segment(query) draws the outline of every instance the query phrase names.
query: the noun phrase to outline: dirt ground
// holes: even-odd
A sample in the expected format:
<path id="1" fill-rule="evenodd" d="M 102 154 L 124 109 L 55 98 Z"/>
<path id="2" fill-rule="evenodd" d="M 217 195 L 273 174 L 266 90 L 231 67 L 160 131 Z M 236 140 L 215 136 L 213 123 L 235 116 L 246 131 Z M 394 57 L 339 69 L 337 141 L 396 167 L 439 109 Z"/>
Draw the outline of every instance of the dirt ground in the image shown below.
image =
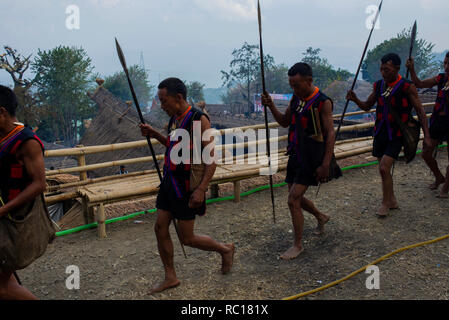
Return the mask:
<path id="1" fill-rule="evenodd" d="M 153 296 L 147 295 L 148 289 L 163 278 L 163 271 L 153 230 L 156 215 L 150 214 L 131 220 L 107 225 L 108 238 L 99 240 L 95 229 L 57 238 L 42 257 L 26 269 L 18 272 L 24 284 L 41 299 L 165 299 L 195 300 L 200 299 L 280 299 L 316 288 L 343 277 L 397 248 L 449 234 L 449 199 L 436 199 L 437 191 L 430 191 L 426 186 L 433 181 L 431 173 L 419 156 L 412 164 L 397 163 L 394 174 L 396 194 L 401 210 L 393 210 L 388 218 L 380 219 L 374 215 L 381 198 L 380 178 L 376 166 L 346 171 L 343 177 L 322 186 L 316 199 L 314 186 L 306 194 L 320 209 L 332 217 L 323 236 L 312 235 L 316 224 L 313 216 L 305 213 L 304 241 L 305 251 L 295 260 L 283 261 L 278 258 L 292 243 L 292 228 L 287 202 L 287 187 L 275 188 L 277 224 L 273 224 L 269 189 L 242 198 L 240 204 L 229 201 L 210 204 L 206 216 L 197 219 L 196 226 L 197 233 L 210 235 L 222 242 L 234 242 L 237 248 L 232 272 L 224 276 L 219 273 L 221 260 L 218 254 L 186 247 L 188 258 L 184 257 L 173 228 L 172 237 L 175 248 L 175 265 L 181 286 Z M 341 284 L 303 299 L 449 299 L 449 239 L 437 243 L 403 252 L 380 263 L 380 290 L 368 290 L 365 285 L 368 274 L 362 273 Z M 81 279 L 79 290 L 68 290 L 65 285 L 68 275 L 65 271 L 69 265 L 79 266 Z M 440 167 L 446 168 L 448 156 L 446 151 L 440 151 L 438 157 Z"/>

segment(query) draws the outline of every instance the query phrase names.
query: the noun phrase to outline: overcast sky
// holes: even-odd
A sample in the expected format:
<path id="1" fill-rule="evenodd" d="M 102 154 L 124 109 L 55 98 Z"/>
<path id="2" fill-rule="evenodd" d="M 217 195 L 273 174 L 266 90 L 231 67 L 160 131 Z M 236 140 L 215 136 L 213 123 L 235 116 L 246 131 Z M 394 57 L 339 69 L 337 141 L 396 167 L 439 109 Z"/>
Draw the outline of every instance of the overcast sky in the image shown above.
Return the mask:
<path id="1" fill-rule="evenodd" d="M 25 55 L 36 54 L 38 49 L 49 50 L 59 45 L 82 46 L 91 58 L 96 71 L 104 77 L 122 69 L 115 50 L 114 37 L 118 38 L 124 52 L 128 65 L 139 64 L 142 51 L 146 68 L 150 70 L 150 79 L 153 84 L 169 76 L 175 76 L 188 81 L 200 81 L 208 87 L 221 87 L 220 70 L 228 70 L 232 49 L 241 47 L 245 41 L 254 44 L 258 43 L 256 0 L 23 0 L 1 0 L 0 21 L 0 46 L 9 45 Z M 368 6 L 380 4 L 377 0 L 261 0 L 263 27 L 264 52 L 273 56 L 276 63 L 285 63 L 290 66 L 301 59 L 301 54 L 309 46 L 322 49 L 322 55 L 334 66 L 355 72 L 369 31 L 365 26 L 370 14 L 366 12 Z M 449 48 L 447 33 L 449 26 L 447 15 L 447 0 L 384 0 L 380 21 L 380 29 L 374 31 L 370 48 L 394 36 L 404 28 L 410 27 L 418 19 L 418 37 L 435 44 L 435 51 L 439 52 Z M 67 29 L 67 21 L 74 23 L 72 12 L 65 13 L 69 5 L 76 5 L 80 11 L 79 29 Z M 0 83 L 10 85 L 11 81 L 7 72 L 0 70 Z"/>

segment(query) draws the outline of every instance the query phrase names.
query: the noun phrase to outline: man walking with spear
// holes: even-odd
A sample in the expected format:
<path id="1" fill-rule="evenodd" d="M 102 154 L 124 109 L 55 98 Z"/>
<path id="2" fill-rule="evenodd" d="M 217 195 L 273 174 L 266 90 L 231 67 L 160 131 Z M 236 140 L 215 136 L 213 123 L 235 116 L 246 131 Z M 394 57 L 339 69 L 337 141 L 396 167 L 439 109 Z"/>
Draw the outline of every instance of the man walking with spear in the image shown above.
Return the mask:
<path id="1" fill-rule="evenodd" d="M 404 144 L 403 137 L 406 133 L 401 130 L 401 126 L 408 126 L 411 121 L 411 117 L 412 108 L 414 108 L 418 116 L 424 133 L 424 144 L 429 145 L 430 139 L 426 116 L 422 105 L 418 97 L 417 90 L 413 83 L 403 78 L 399 73 L 401 62 L 400 58 L 396 53 L 391 53 L 384 56 L 381 61 L 380 71 L 383 79 L 378 81 L 374 84 L 372 92 L 366 101 L 359 100 L 356 94 L 352 90 L 348 91 L 347 99 L 354 102 L 363 110 L 368 111 L 377 103 L 376 118 L 374 129 L 373 156 L 378 158 L 379 162 L 379 170 L 382 180 L 382 189 L 383 197 L 381 205 L 376 213 L 380 217 L 385 217 L 390 210 L 400 208 L 394 194 L 393 181 L 391 170 L 394 163 L 398 158 L 400 152 Z"/>
<path id="2" fill-rule="evenodd" d="M 207 115 L 187 103 L 187 90 L 185 84 L 178 78 L 168 78 L 159 84 L 157 93 L 163 110 L 171 117 L 168 127 L 169 137 L 161 134 L 145 123 L 128 71 L 125 58 L 121 48 L 116 38 L 116 47 L 120 62 L 124 70 L 141 122 L 140 126 L 142 135 L 146 137 L 161 184 L 158 194 L 156 205 L 158 210 L 155 231 L 158 243 L 158 248 L 165 271 L 165 280 L 150 290 L 149 295 L 180 285 L 175 271 L 173 261 L 174 251 L 169 231 L 169 227 L 172 221 L 185 256 L 184 244 L 193 247 L 209 251 L 215 251 L 221 254 L 222 258 L 221 273 L 226 274 L 231 270 L 235 248 L 233 244 L 226 244 L 220 243 L 207 236 L 194 235 L 194 220 L 196 215 L 204 215 L 206 210 L 205 197 L 209 182 L 214 174 L 216 166 L 215 162 L 206 165 L 194 166 L 194 159 L 193 152 L 197 152 L 195 143 L 191 144 L 193 137 L 193 122 L 200 122 L 200 137 L 201 150 L 199 157 L 201 163 L 203 149 L 214 141 L 212 136 L 208 142 L 202 139 L 204 132 L 210 128 L 210 121 Z M 188 161 L 172 162 L 171 153 L 176 144 L 185 142 L 176 138 L 176 129 L 188 130 L 188 148 L 191 152 L 188 156 Z M 167 147 L 164 166 L 164 176 L 162 177 L 151 141 L 151 137 L 155 138 L 163 145 Z M 213 147 L 209 156 L 214 159 Z M 178 227 L 176 219 L 181 220 Z"/>
<path id="3" fill-rule="evenodd" d="M 307 63 L 298 63 L 289 69 L 288 74 L 289 82 L 294 94 L 284 115 L 277 109 L 268 93 L 262 94 L 262 104 L 269 108 L 277 122 L 283 127 L 289 127 L 289 139 L 288 152 L 289 156 L 286 180 L 289 190 L 288 202 L 294 230 L 294 245 L 281 255 L 282 259 L 287 260 L 294 259 L 303 251 L 302 238 L 304 219 L 302 209 L 314 215 L 318 224 L 315 234 L 319 235 L 324 232 L 324 226 L 330 218 L 318 210 L 312 202 L 304 196 L 309 186 L 316 186 L 320 183 L 324 183 L 341 176 L 341 171 L 335 161 L 334 154 L 335 134 L 332 113 L 333 106 L 332 101 L 313 84 L 312 68 Z"/>
<path id="4" fill-rule="evenodd" d="M 449 189 L 449 165 L 447 166 L 446 173 L 446 178 L 441 172 L 435 159 L 432 154 L 440 141 L 449 141 L 449 51 L 444 58 L 444 73 L 441 73 L 434 77 L 424 80 L 420 80 L 416 74 L 414 63 L 414 59 L 410 58 L 407 62 L 406 66 L 410 70 L 411 78 L 417 88 L 431 88 L 437 85 L 438 89 L 438 93 L 432 115 L 430 121 L 429 131 L 430 135 L 430 144 L 424 145 L 422 157 L 431 170 L 435 177 L 435 182 L 428 187 L 432 190 L 436 190 L 440 184 L 444 184 L 438 196 L 438 197 L 447 198 Z"/>
<path id="5" fill-rule="evenodd" d="M 264 75 L 264 68 L 260 4 L 258 1 L 258 13 L 262 83 L 263 87 L 262 102 L 264 106 L 267 137 L 267 151 L 270 159 L 270 152 L 268 138 L 267 106 L 269 108 L 277 122 L 284 127 L 289 127 L 289 144 L 288 149 L 290 157 L 288 163 L 286 180 L 289 190 L 288 204 L 290 209 L 294 231 L 294 245 L 281 255 L 282 260 L 290 260 L 295 258 L 303 251 L 302 238 L 304 219 L 302 209 L 308 211 L 316 217 L 318 225 L 315 233 L 319 235 L 324 232 L 324 225 L 329 221 L 329 217 L 319 211 L 311 201 L 303 196 L 310 185 L 317 185 L 341 176 L 341 170 L 336 164 L 333 152 L 335 141 L 332 113 L 332 101 L 320 91 L 318 87 L 313 85 L 312 67 L 304 63 L 296 63 L 288 72 L 289 82 L 294 94 L 285 114 L 280 113 L 266 90 Z M 274 221 L 275 221 L 274 200 L 271 175 L 270 182 Z"/>
<path id="6" fill-rule="evenodd" d="M 186 100 L 187 90 L 183 82 L 177 78 L 168 78 L 159 84 L 157 93 L 163 110 L 171 117 L 168 127 L 168 136 L 160 133 L 147 124 L 140 124 L 142 135 L 154 138 L 167 147 L 165 155 L 164 175 L 156 201 L 157 213 L 157 219 L 155 227 L 159 253 L 165 269 L 165 278 L 163 282 L 151 289 L 150 294 L 157 293 L 176 286 L 180 284 L 175 271 L 173 260 L 173 244 L 170 237 L 169 228 L 172 219 L 178 219 L 178 234 L 182 244 L 203 250 L 218 252 L 222 258 L 221 273 L 226 274 L 231 270 L 235 248 L 233 244 L 226 244 L 218 242 L 208 236 L 194 234 L 195 215 L 204 215 L 206 210 L 205 197 L 209 182 L 214 174 L 216 166 L 214 162 L 207 164 L 202 172 L 198 173 L 197 185 L 193 186 L 194 181 L 191 175 L 194 164 L 191 156 L 188 163 L 178 163 L 172 159 L 174 147 L 179 143 L 186 143 L 177 137 L 177 129 L 188 130 L 190 141 L 193 137 L 193 122 L 199 122 L 201 129 L 201 138 L 206 130 L 210 129 L 210 122 L 208 117 L 199 110 L 190 106 Z M 210 141 L 202 141 L 202 150 L 213 142 L 213 136 Z M 212 149 L 210 157 L 214 157 Z"/>

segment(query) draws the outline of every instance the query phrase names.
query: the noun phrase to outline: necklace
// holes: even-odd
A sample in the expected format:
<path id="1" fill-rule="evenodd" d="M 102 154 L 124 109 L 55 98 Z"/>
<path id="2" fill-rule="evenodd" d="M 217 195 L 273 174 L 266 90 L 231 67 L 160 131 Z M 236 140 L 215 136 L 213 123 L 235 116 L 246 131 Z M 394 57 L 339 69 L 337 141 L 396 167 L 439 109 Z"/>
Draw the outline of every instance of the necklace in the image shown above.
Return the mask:
<path id="1" fill-rule="evenodd" d="M 189 106 L 187 110 L 180 116 L 175 118 L 176 127 L 179 128 L 181 125 L 185 117 L 191 109 L 191 106 Z"/>

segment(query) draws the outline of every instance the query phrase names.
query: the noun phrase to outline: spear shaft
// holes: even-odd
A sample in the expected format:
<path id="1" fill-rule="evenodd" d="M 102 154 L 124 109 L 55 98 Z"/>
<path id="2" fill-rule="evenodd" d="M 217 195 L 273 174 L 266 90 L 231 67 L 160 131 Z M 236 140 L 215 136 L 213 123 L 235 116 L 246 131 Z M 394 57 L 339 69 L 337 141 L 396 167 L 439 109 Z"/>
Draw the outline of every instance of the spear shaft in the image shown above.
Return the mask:
<path id="1" fill-rule="evenodd" d="M 271 156 L 269 136 L 268 117 L 267 111 L 267 107 L 264 105 L 264 116 L 266 132 L 266 139 L 268 158 L 268 165 L 270 172 L 269 178 L 270 180 L 270 186 L 272 206 L 273 216 L 273 220 L 275 224 L 276 222 L 275 209 L 274 196 L 273 183 L 273 179 L 271 169 Z M 263 45 L 262 40 L 262 25 L 261 16 L 260 1 L 258 0 L 258 17 L 259 33 L 260 47 L 259 45 L 260 53 L 261 75 L 263 94 L 267 94 L 266 87 L 265 79 L 264 64 Z"/>
<path id="2" fill-rule="evenodd" d="M 354 90 L 360 70 L 368 48 L 370 40 L 380 13 L 383 1 L 384 0 L 382 0 L 379 6 L 375 17 L 373 23 L 369 36 L 366 42 L 364 50 L 355 76 L 351 87 L 351 91 Z M 337 141 L 339 135 L 342 123 L 349 104 L 349 100 L 347 98 L 346 102 L 337 130 L 336 135 L 336 139 Z"/>

